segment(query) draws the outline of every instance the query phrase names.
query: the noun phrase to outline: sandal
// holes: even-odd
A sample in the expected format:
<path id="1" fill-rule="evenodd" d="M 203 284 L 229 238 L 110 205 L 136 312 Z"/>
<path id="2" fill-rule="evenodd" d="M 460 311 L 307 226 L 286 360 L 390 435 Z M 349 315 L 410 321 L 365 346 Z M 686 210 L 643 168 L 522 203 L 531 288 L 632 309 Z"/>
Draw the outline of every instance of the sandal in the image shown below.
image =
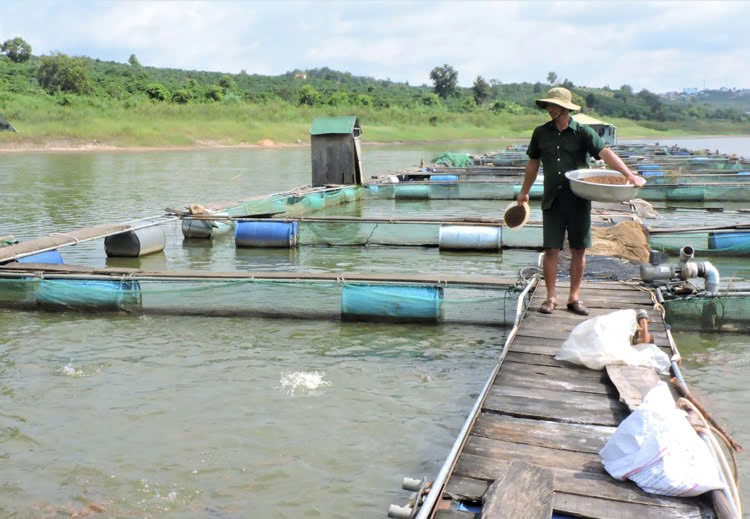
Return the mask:
<path id="1" fill-rule="evenodd" d="M 548 299 L 543 302 L 539 308 L 538 312 L 545 314 L 550 314 L 554 311 L 557 306 L 556 302 L 549 299 Z"/>
<path id="2" fill-rule="evenodd" d="M 589 314 L 589 310 L 581 301 L 577 300 L 577 301 L 567 303 L 567 309 L 571 312 L 580 315 L 585 316 Z"/>

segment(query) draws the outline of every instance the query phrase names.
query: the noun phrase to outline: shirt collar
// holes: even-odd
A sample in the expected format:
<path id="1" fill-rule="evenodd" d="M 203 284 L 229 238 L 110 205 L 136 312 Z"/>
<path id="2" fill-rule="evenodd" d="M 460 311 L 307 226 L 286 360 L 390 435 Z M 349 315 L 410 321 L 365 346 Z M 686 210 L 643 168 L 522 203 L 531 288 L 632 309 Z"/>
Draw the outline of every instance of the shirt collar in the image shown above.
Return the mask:
<path id="1" fill-rule="evenodd" d="M 571 116 L 568 127 L 566 129 L 570 129 L 575 132 L 579 130 L 580 124 Z M 550 120 L 547 124 L 548 127 L 553 130 L 557 131 L 557 127 L 555 126 L 555 122 L 554 120 Z"/>

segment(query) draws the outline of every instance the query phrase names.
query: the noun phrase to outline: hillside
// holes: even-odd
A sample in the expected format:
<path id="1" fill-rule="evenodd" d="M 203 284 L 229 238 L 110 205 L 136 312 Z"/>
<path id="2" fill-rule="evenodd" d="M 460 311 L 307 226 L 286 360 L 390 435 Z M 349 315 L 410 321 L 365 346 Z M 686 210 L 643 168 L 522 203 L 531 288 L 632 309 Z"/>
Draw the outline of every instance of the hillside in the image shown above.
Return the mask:
<path id="1" fill-rule="evenodd" d="M 448 65 L 437 67 L 431 73 L 434 85 L 415 86 L 327 69 L 293 70 L 279 76 L 265 76 L 244 72 L 233 74 L 141 66 L 134 54 L 127 64 L 58 54 L 43 56 L 26 55 L 24 60 L 6 53 L 0 56 L 0 114 L 29 138 L 65 137 L 74 139 L 107 138 L 127 144 L 146 143 L 165 144 L 163 132 L 171 132 L 168 143 L 190 143 L 199 138 L 242 140 L 238 133 L 260 122 L 279 126 L 276 139 L 297 139 L 313 116 L 355 113 L 380 130 L 382 139 L 401 140 L 417 127 L 420 138 L 474 138 L 492 128 L 507 136 L 521 135 L 535 124 L 539 114 L 533 102 L 552 85 L 539 82 L 506 84 L 477 77 L 471 89 L 456 86 L 457 71 Z M 697 133 L 748 133 L 750 103 L 747 91 L 711 91 L 689 96 L 658 95 L 645 90 L 634 92 L 627 84 L 618 89 L 584 87 L 566 80 L 561 84 L 573 91 L 574 101 L 594 116 L 612 121 L 620 127 L 636 126 L 644 132 L 682 131 Z M 162 126 L 155 118 L 172 119 L 172 125 Z M 122 128 L 122 122 L 130 120 L 134 127 Z"/>

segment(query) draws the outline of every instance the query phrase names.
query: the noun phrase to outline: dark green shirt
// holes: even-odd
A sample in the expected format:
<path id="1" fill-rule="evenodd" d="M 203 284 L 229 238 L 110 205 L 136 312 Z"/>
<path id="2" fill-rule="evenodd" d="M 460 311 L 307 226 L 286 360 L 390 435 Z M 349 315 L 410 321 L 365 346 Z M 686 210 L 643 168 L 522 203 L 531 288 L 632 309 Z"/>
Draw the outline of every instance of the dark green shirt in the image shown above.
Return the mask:
<path id="1" fill-rule="evenodd" d="M 550 209 L 558 193 L 564 192 L 569 193 L 570 189 L 569 181 L 564 174 L 569 171 L 588 167 L 587 160 L 590 155 L 599 159 L 599 154 L 606 146 L 599 136 L 589 127 L 578 123 L 571 118 L 569 125 L 564 131 L 560 132 L 552 121 L 537 127 L 533 132 L 527 153 L 530 158 L 540 160 L 543 168 L 544 182 L 544 191 L 542 209 Z"/>

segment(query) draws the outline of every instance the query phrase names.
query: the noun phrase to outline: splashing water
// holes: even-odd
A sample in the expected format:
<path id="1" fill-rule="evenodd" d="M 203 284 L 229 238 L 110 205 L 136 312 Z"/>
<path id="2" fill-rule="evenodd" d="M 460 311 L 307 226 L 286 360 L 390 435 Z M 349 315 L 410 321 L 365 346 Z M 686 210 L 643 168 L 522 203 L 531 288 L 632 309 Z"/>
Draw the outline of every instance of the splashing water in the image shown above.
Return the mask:
<path id="1" fill-rule="evenodd" d="M 70 363 L 69 363 L 59 369 L 58 369 L 57 373 L 65 376 L 74 377 L 82 377 L 86 375 L 83 370 L 74 366 Z"/>
<path id="2" fill-rule="evenodd" d="M 317 371 L 311 372 L 296 371 L 282 374 L 280 381 L 281 385 L 290 395 L 294 395 L 297 390 L 311 392 L 323 387 L 329 386 L 332 384 L 324 378 L 326 374 Z"/>

